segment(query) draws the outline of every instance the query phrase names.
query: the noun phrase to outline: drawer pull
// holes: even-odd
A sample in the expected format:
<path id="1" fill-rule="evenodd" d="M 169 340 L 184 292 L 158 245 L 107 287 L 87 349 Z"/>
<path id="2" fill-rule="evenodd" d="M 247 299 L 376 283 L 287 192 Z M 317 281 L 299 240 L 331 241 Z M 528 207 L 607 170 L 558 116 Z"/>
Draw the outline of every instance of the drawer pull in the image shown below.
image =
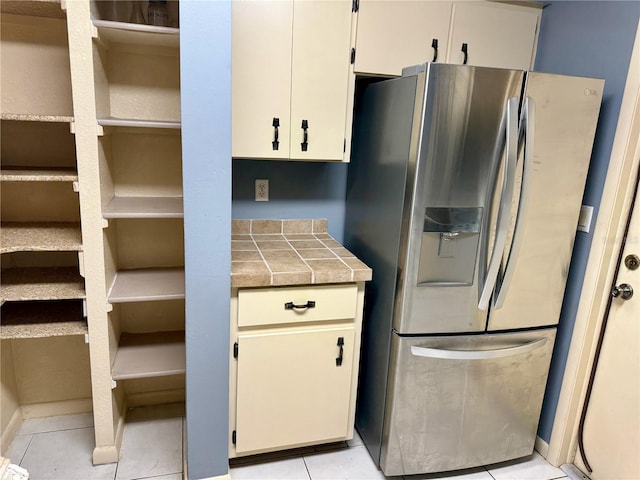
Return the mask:
<path id="1" fill-rule="evenodd" d="M 344 338 L 345 337 L 338 337 L 337 344 L 338 347 L 339 345 L 339 355 L 336 359 L 336 366 L 341 366 L 343 361 Z"/>
<path id="2" fill-rule="evenodd" d="M 316 308 L 315 307 L 316 301 L 307 301 L 307 303 L 302 305 L 297 305 L 292 302 L 288 302 L 284 304 L 284 306 L 285 310 L 304 309 Z"/>

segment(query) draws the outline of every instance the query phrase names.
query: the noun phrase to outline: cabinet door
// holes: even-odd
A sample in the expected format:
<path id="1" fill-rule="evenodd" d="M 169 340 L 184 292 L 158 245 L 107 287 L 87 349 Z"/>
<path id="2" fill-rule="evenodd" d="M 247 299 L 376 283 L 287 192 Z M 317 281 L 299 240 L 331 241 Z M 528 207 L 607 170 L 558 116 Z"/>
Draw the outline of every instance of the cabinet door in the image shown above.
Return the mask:
<path id="1" fill-rule="evenodd" d="M 537 27 L 541 13 L 540 9 L 487 2 L 456 2 L 453 7 L 452 26 L 449 45 L 448 63 L 462 64 L 464 60 L 464 54 L 461 49 L 463 43 L 467 43 L 469 65 L 528 70 L 531 66 L 535 48 Z"/>
<path id="2" fill-rule="evenodd" d="M 436 61 L 445 62 L 451 13 L 453 1 L 439 1 L 361 0 L 359 9 L 356 42 L 356 56 L 354 68 L 355 73 L 375 75 L 401 75 L 402 68 L 433 60 L 435 51 L 432 47 L 433 40 L 438 39 L 438 57 Z"/>
<path id="3" fill-rule="evenodd" d="M 238 343 L 237 402 L 236 427 L 236 452 L 240 453 L 287 447 L 313 442 L 331 441 L 346 438 L 350 428 L 348 423 L 353 362 L 354 329 L 353 324 L 339 327 L 299 329 L 287 332 L 239 335 Z M 340 356 L 339 338 L 343 339 L 341 366 L 335 360 Z"/>
<path id="4" fill-rule="evenodd" d="M 294 2 L 293 25 L 292 73 L 291 82 L 291 144 L 290 155 L 292 159 L 327 160 L 343 160 L 345 148 L 345 129 L 350 66 L 351 2 L 343 0 L 333 1 L 313 1 L 302 0 Z M 308 123 L 306 152 L 303 147 L 304 137 L 303 120 Z"/>
<path id="5" fill-rule="evenodd" d="M 289 158 L 291 51 L 293 15 L 293 2 L 279 0 L 266 2 L 260 1 L 242 1 L 232 2 L 232 156 L 239 158 Z M 275 136 L 274 117 L 279 120 L 278 135 L 279 145 L 276 151 L 273 145 Z"/>

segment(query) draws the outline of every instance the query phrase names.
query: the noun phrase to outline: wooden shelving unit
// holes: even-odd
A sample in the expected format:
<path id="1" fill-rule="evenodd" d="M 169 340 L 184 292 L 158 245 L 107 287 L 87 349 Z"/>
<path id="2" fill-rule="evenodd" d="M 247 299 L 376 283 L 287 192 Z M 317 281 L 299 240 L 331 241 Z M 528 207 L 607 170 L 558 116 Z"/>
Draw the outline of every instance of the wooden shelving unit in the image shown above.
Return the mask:
<path id="1" fill-rule="evenodd" d="M 156 377 L 180 374 L 184 374 L 186 370 L 185 354 L 184 331 L 159 332 L 139 334 L 122 333 L 112 369 L 112 376 L 114 380 L 121 380 Z"/>
<path id="2" fill-rule="evenodd" d="M 92 22 L 95 27 L 94 37 L 105 44 L 113 43 L 132 44 L 142 46 L 149 46 L 168 47 L 179 48 L 179 29 L 177 28 L 136 24 L 95 19 Z"/>
<path id="3" fill-rule="evenodd" d="M 0 253 L 2 257 L 2 273 L 0 279 L 0 339 L 2 343 L 2 385 L 0 402 L 3 406 L 2 439 L 10 441 L 24 419 L 32 415 L 34 405 L 39 406 L 38 417 L 91 411 L 91 387 L 89 349 L 84 337 L 88 332 L 85 307 L 86 289 L 79 261 L 84 253 L 82 230 L 83 218 L 79 197 L 82 182 L 78 170 L 71 78 L 67 17 L 59 1 L 2 0 L 0 4 L 2 93 L 0 100 L 1 196 Z"/>
<path id="4" fill-rule="evenodd" d="M 103 211 L 103 216 L 108 219 L 127 218 L 183 218 L 183 197 L 113 197 Z"/>
<path id="5" fill-rule="evenodd" d="M 56 223 L 52 222 L 31 223 L 21 222 L 2 222 L 0 229 L 2 234 L 0 240 L 0 253 L 39 251 L 82 251 L 81 231 L 79 223 L 63 222 Z"/>
<path id="6" fill-rule="evenodd" d="M 111 117 L 103 117 L 97 119 L 99 125 L 106 127 L 122 127 L 145 128 L 174 129 L 180 129 L 181 125 L 180 121 L 171 121 L 149 120 L 132 119 Z"/>
<path id="7" fill-rule="evenodd" d="M 43 168 L 39 167 L 27 168 L 21 168 L 9 167 L 0 170 L 0 181 L 13 182 L 77 182 L 78 178 L 76 170 L 60 167 L 61 168 Z"/>
<path id="8" fill-rule="evenodd" d="M 61 8 L 61 4 L 60 0 L 3 0 L 0 3 L 0 13 L 5 14 L 28 15 L 30 16 L 62 19 L 66 18 L 64 12 Z"/>
<path id="9" fill-rule="evenodd" d="M 117 272 L 108 296 L 108 302 L 113 303 L 139 302 L 183 299 L 185 295 L 184 279 L 184 268 L 148 268 L 145 269 L 121 270 Z"/>
<path id="10" fill-rule="evenodd" d="M 83 320 L 82 305 L 80 301 L 58 301 L 52 302 L 38 301 L 32 302 L 8 303 L 2 307 L 2 321 L 0 325 L 0 339 L 4 340 L 11 339 L 23 339 L 44 338 L 60 336 L 88 335 L 87 323 Z"/>
<path id="11" fill-rule="evenodd" d="M 2 274 L 2 292 L 0 296 L 2 301 L 59 300 L 68 299 L 80 299 L 85 298 L 84 280 L 80 275 L 77 268 L 71 267 L 31 267 L 27 268 L 6 268 Z"/>

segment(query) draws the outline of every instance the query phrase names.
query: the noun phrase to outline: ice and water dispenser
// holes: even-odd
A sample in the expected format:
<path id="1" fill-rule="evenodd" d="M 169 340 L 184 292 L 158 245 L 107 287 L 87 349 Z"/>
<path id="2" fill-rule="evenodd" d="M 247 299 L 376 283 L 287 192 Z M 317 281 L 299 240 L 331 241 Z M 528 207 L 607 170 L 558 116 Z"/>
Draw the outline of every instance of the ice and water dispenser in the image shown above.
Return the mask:
<path id="1" fill-rule="evenodd" d="M 483 207 L 426 207 L 425 212 L 417 281 L 419 285 L 468 286 L 473 284 L 481 227 Z"/>

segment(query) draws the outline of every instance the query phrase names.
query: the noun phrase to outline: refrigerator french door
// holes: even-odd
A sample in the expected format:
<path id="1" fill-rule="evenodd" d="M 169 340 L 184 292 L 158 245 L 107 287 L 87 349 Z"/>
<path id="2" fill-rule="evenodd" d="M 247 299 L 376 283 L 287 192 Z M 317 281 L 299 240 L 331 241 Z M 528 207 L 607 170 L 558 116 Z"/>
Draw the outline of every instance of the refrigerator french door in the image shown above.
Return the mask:
<path id="1" fill-rule="evenodd" d="M 471 467 L 525 456 L 532 452 L 565 284 L 603 88 L 602 80 L 486 68 L 429 63 L 404 70 L 403 77 L 369 85 L 357 103 L 353 155 L 348 177 L 345 234 L 345 245 L 373 268 L 373 280 L 366 291 L 362 357 L 356 425 L 369 451 L 387 475 L 426 473 Z"/>

